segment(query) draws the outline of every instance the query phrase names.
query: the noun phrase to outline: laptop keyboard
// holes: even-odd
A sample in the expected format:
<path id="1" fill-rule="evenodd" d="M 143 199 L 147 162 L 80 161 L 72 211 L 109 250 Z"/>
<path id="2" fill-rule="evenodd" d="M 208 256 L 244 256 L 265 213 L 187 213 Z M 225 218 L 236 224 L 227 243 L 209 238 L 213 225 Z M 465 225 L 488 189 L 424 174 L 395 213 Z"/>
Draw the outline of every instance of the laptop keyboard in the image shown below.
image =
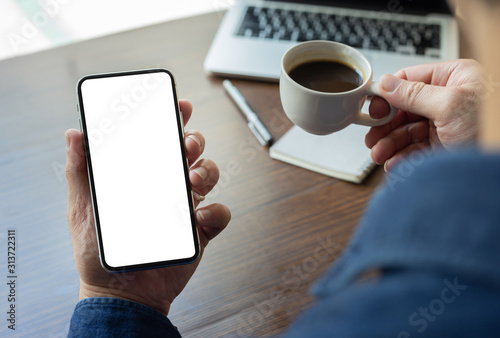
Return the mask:
<path id="1" fill-rule="evenodd" d="M 249 6 L 246 11 L 244 18 L 236 33 L 239 36 L 300 42 L 311 40 L 329 40 L 339 42 L 358 48 L 372 50 L 386 51 L 411 55 L 425 55 L 439 58 L 440 51 L 441 26 L 436 24 L 427 24 L 354 16 L 339 15 L 322 13 Z"/>

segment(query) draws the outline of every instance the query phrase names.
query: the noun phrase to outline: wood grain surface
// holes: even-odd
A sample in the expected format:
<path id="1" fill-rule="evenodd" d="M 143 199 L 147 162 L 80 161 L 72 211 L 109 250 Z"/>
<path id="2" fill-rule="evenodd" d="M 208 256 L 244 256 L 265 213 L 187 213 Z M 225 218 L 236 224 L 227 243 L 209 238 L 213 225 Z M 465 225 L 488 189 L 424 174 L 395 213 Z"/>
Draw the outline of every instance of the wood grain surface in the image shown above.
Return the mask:
<path id="1" fill-rule="evenodd" d="M 0 62 L 0 225 L 1 253 L 6 251 L 7 229 L 17 229 L 18 282 L 17 321 L 16 336 L 66 337 L 72 310 L 78 299 L 78 280 L 66 218 L 67 196 L 64 169 L 66 153 L 64 133 L 67 128 L 78 128 L 75 87 L 78 79 L 85 74 L 164 66 L 176 76 L 179 96 L 193 101 L 194 114 L 186 129 L 199 129 L 207 139 L 205 157 L 213 159 L 222 172 L 219 185 L 204 203 L 220 202 L 230 206 L 233 217 L 229 227 L 209 245 L 197 272 L 172 307 L 169 317 L 185 337 L 225 337 L 268 336 L 280 333 L 314 300 L 308 291 L 316 279 L 334 262 L 350 239 L 373 191 L 383 179 L 383 170 L 377 169 L 362 186 L 347 183 L 270 159 L 267 148 L 261 147 L 249 130 L 243 116 L 224 92 L 220 79 L 208 76 L 203 71 L 203 61 L 223 14 L 214 13 L 134 30 Z M 236 84 L 277 140 L 292 125 L 282 112 L 277 84 L 234 80 Z M 0 302 L 0 336 L 6 331 L 7 287 L 2 282 Z M 2 254 L 0 271 L 6 276 L 6 255 Z"/>

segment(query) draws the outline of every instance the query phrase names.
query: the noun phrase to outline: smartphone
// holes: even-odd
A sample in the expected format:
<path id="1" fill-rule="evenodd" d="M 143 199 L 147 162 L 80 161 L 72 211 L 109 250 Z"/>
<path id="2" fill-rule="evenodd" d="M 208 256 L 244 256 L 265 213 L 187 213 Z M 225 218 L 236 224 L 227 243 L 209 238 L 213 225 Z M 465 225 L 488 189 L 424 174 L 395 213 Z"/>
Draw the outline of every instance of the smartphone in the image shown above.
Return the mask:
<path id="1" fill-rule="evenodd" d="M 174 78 L 170 72 L 164 69 L 150 69 L 135 71 L 89 75 L 80 79 L 77 84 L 78 108 L 80 115 L 80 126 L 84 136 L 87 165 L 101 265 L 111 273 L 162 267 L 193 262 L 199 255 L 199 240 L 195 222 L 193 200 L 188 174 L 188 166 L 184 145 L 184 126 L 178 103 Z"/>

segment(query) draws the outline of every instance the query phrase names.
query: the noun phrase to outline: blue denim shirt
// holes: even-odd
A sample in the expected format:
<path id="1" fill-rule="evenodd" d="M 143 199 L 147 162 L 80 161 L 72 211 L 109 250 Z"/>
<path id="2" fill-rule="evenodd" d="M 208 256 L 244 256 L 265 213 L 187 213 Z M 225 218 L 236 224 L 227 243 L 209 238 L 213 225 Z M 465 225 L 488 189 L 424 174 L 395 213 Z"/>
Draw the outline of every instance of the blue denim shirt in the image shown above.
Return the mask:
<path id="1" fill-rule="evenodd" d="M 148 306 L 134 302 L 116 298 L 103 298 L 87 298 L 78 302 L 75 308 L 71 321 L 68 337 L 93 337 L 97 338 L 112 337 L 181 337 L 177 329 L 168 319 L 164 314 Z"/>
<path id="2" fill-rule="evenodd" d="M 376 193 L 351 243 L 335 266 L 318 281 L 313 290 L 317 301 L 291 326 L 285 337 L 500 337 L 500 156 L 484 155 L 474 149 L 426 157 L 411 157 L 389 174 L 385 186 Z M 142 305 L 122 300 L 103 298 L 92 298 L 80 301 L 77 305 L 72 319 L 69 336 L 78 336 L 179 337 L 178 331 L 161 313 Z M 376 276 L 363 280 L 364 273 L 376 271 Z"/>

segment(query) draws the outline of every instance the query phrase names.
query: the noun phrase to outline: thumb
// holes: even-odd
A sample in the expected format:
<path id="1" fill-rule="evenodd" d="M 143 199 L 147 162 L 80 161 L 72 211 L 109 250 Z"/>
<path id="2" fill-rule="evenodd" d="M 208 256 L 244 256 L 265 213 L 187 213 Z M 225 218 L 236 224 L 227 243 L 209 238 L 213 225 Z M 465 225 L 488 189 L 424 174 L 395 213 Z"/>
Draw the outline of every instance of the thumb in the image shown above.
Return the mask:
<path id="1" fill-rule="evenodd" d="M 440 111 L 439 107 L 446 101 L 442 99 L 448 95 L 448 88 L 440 86 L 429 85 L 422 82 L 417 82 L 404 80 L 392 75 L 382 75 L 380 82 L 380 90 L 382 97 L 388 101 L 393 106 L 401 110 L 411 113 L 420 115 L 434 121 L 436 118 L 436 112 Z"/>
<path id="2" fill-rule="evenodd" d="M 77 201 L 78 195 L 84 195 L 79 198 L 90 198 L 89 184 L 88 181 L 85 153 L 83 143 L 83 135 L 79 130 L 71 129 L 66 132 L 67 151 L 66 174 L 68 185 L 68 197 L 69 205 L 73 205 Z"/>

